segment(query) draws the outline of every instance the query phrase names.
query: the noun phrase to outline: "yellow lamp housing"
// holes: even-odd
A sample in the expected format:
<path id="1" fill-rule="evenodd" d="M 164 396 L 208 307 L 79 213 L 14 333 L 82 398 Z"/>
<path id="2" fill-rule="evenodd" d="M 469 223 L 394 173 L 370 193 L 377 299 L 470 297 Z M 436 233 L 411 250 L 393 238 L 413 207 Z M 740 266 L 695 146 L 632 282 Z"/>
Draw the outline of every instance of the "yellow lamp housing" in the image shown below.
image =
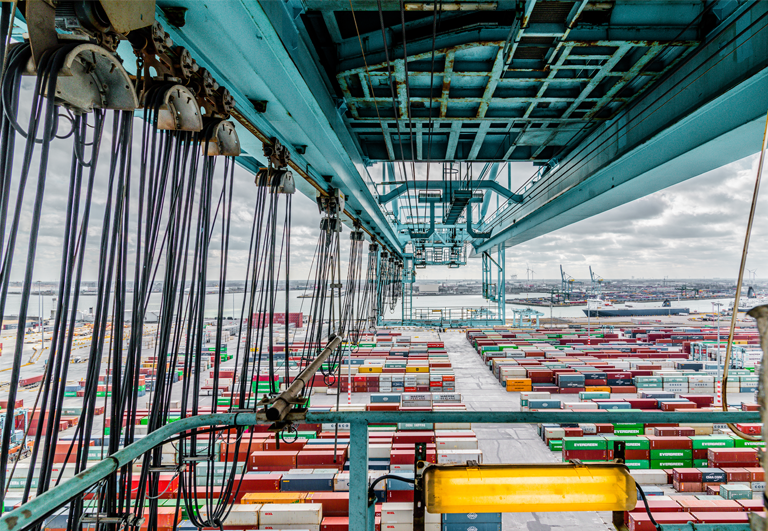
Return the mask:
<path id="1" fill-rule="evenodd" d="M 635 482 L 625 465 L 617 463 L 593 463 L 587 464 L 558 463 L 553 464 L 469 465 L 430 465 L 423 472 L 423 484 L 426 507 L 430 513 L 533 512 L 593 511 L 628 511 L 635 508 L 637 497 Z"/>

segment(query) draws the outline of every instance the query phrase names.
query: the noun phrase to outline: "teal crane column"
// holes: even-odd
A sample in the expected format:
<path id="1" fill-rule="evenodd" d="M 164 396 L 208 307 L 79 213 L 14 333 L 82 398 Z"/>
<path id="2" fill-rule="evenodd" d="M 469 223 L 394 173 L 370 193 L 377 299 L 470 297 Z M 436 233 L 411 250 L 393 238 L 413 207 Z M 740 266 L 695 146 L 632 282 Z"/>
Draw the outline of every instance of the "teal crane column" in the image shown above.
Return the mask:
<path id="1" fill-rule="evenodd" d="M 374 519 L 369 520 L 368 499 L 368 487 L 369 483 L 368 472 L 368 423 L 364 420 L 356 420 L 350 423 L 350 451 L 349 455 L 350 465 L 349 506 L 349 530 L 374 530 Z"/>

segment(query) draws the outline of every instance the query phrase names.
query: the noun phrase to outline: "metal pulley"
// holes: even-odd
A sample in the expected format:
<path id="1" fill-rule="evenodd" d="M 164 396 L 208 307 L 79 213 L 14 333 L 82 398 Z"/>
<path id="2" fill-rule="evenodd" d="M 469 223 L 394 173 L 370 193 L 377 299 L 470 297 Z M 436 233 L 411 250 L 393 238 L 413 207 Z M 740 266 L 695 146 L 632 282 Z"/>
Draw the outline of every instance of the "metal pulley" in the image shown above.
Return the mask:
<path id="1" fill-rule="evenodd" d="M 197 131 L 201 131 L 203 127 L 202 117 L 195 96 L 190 89 L 182 85 L 173 85 L 165 91 L 158 115 L 158 128 L 162 130 Z"/>
<path id="2" fill-rule="evenodd" d="M 211 156 L 240 156 L 241 150 L 238 135 L 232 122 L 225 120 L 221 120 L 207 127 L 210 132 L 208 137 L 207 150 L 206 155 Z"/>
<path id="3" fill-rule="evenodd" d="M 94 108 L 124 110 L 135 110 L 140 104 L 129 76 L 116 56 L 104 48 L 94 44 L 86 43 L 77 46 L 68 53 L 58 76 L 55 91 L 56 101 L 76 112 L 91 112 Z"/>

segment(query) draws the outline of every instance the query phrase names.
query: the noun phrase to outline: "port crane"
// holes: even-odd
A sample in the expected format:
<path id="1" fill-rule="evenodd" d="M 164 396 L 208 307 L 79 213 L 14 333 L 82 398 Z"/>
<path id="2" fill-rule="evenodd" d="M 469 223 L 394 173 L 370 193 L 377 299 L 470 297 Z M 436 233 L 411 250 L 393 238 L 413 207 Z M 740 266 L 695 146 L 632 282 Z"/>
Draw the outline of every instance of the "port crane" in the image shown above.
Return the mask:
<path id="1" fill-rule="evenodd" d="M 560 265 L 561 279 L 561 293 L 565 301 L 566 300 L 570 300 L 572 292 L 573 287 L 576 281 L 573 277 L 564 272 L 562 265 Z"/>
<path id="2" fill-rule="evenodd" d="M 589 266 L 590 277 L 591 283 L 591 297 L 599 297 L 602 293 L 603 278 L 598 275 L 593 271 L 591 266 Z"/>

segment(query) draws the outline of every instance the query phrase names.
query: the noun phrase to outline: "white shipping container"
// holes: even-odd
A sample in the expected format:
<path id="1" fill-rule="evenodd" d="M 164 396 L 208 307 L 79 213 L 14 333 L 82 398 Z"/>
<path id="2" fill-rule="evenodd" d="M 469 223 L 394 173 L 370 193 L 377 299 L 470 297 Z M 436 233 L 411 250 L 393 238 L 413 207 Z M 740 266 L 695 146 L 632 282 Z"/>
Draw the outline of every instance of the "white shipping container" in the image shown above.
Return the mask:
<path id="1" fill-rule="evenodd" d="M 446 437 L 444 438 L 436 438 L 436 448 L 438 452 L 449 449 L 478 449 L 478 440 L 475 438 L 462 437 L 456 438 L 450 438 Z"/>
<path id="2" fill-rule="evenodd" d="M 374 459 L 378 458 L 382 459 L 387 458 L 391 455 L 392 448 L 390 444 L 369 444 L 368 455 L 369 459 Z"/>
<path id="3" fill-rule="evenodd" d="M 264 504 L 259 511 L 259 522 L 263 525 L 288 524 L 307 524 L 320 526 L 322 519 L 322 504 L 308 503 L 302 503 L 300 504 Z"/>
<path id="4" fill-rule="evenodd" d="M 263 504 L 234 504 L 229 514 L 222 524 L 228 526 L 257 526 L 259 523 L 259 511 Z M 204 512 L 204 508 L 202 508 L 200 512 Z"/>
<path id="5" fill-rule="evenodd" d="M 437 431 L 442 430 L 471 430 L 471 423 L 435 423 L 433 428 Z"/>
<path id="6" fill-rule="evenodd" d="M 666 472 L 662 470 L 631 470 L 630 473 L 635 480 L 635 482 L 641 485 L 667 485 L 668 481 Z M 653 498 L 657 500 L 657 497 Z"/>
<path id="7" fill-rule="evenodd" d="M 383 502 L 381 509 L 381 519 L 382 529 L 384 529 L 384 524 L 409 524 L 411 529 L 413 524 L 413 503 L 397 502 Z M 439 524 L 441 521 L 441 514 L 433 514 L 425 511 L 425 523 L 435 523 Z"/>
<path id="8" fill-rule="evenodd" d="M 475 461 L 482 464 L 483 451 L 479 450 L 445 450 L 437 452 L 437 460 L 438 464 L 464 464 L 468 461 Z"/>

